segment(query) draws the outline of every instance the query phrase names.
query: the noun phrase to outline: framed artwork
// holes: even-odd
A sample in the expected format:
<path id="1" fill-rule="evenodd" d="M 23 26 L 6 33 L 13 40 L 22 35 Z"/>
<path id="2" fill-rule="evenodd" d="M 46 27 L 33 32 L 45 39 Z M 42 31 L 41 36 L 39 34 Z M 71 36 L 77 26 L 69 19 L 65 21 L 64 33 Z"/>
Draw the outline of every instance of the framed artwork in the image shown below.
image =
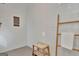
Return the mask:
<path id="1" fill-rule="evenodd" d="M 13 26 L 15 26 L 19 27 L 20 25 L 20 17 L 14 16 L 13 17 Z"/>

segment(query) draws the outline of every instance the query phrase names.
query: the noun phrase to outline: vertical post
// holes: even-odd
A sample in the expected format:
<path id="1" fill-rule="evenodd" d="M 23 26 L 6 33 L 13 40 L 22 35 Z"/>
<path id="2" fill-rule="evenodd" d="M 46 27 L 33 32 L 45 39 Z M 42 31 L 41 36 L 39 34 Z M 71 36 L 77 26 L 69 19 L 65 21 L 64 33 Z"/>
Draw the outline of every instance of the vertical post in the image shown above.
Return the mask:
<path id="1" fill-rule="evenodd" d="M 59 13 L 57 16 L 57 26 L 56 37 L 56 49 L 55 54 L 57 57 L 58 47 L 58 39 L 59 27 Z"/>

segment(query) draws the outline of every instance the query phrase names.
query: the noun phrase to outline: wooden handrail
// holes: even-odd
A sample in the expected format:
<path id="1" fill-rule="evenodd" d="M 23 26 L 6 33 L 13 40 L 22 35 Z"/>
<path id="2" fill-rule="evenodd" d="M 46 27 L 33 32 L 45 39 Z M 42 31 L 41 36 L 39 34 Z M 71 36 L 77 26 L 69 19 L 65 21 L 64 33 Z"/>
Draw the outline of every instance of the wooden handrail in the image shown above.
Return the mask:
<path id="1" fill-rule="evenodd" d="M 74 36 L 79 36 L 79 34 L 74 34 Z M 60 33 L 57 35 L 61 35 L 61 33 Z"/>
<path id="2" fill-rule="evenodd" d="M 59 24 L 63 24 L 74 23 L 79 23 L 79 20 L 75 21 L 71 21 L 59 22 Z"/>

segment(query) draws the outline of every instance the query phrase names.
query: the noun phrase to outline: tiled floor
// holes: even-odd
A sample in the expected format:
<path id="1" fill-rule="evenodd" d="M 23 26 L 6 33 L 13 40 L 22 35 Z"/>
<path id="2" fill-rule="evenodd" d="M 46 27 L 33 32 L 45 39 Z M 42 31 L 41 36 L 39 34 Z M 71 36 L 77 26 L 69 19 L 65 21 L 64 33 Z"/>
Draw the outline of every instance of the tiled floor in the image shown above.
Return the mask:
<path id="1" fill-rule="evenodd" d="M 5 52 L 9 55 L 7 56 L 32 56 L 32 48 L 30 48 L 26 46 L 26 47 L 19 48 L 11 51 Z"/>

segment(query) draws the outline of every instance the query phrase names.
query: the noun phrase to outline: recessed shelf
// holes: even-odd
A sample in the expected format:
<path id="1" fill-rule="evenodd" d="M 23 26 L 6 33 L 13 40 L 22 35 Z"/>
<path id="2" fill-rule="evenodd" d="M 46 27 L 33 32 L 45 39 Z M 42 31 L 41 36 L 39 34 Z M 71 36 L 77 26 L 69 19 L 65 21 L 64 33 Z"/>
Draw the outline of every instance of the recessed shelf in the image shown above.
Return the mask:
<path id="1" fill-rule="evenodd" d="M 79 53 L 79 48 L 74 48 L 71 50 L 78 51 Z M 61 47 L 61 45 L 58 45 L 58 47 Z"/>

